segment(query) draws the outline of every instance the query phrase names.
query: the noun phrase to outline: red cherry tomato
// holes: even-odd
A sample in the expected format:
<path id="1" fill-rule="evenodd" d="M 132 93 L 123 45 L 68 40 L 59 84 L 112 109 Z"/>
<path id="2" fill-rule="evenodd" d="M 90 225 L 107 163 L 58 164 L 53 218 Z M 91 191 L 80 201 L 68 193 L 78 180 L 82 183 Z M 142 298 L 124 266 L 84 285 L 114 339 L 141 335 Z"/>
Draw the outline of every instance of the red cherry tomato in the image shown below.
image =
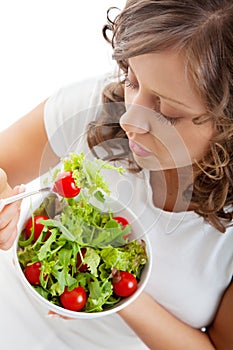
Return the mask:
<path id="1" fill-rule="evenodd" d="M 118 271 L 115 275 L 112 280 L 113 290 L 116 295 L 123 297 L 127 297 L 131 295 L 136 291 L 137 287 L 137 281 L 134 275 L 126 271 Z"/>
<path id="2" fill-rule="evenodd" d="M 71 171 L 67 171 L 59 174 L 58 177 L 55 182 L 53 188 L 53 192 L 55 192 L 62 196 L 63 197 L 68 198 L 72 198 L 78 195 L 80 191 L 80 188 L 76 186 L 73 176 Z"/>
<path id="3" fill-rule="evenodd" d="M 77 263 L 76 265 L 79 271 L 82 272 L 86 272 L 88 268 L 88 265 L 87 264 L 83 264 L 82 258 L 83 256 L 83 259 L 86 253 L 86 248 L 81 248 L 81 255 L 79 252 L 77 255 Z M 82 257 L 81 256 L 82 253 Z"/>
<path id="4" fill-rule="evenodd" d="M 68 291 L 67 286 L 62 294 L 61 293 L 60 300 L 64 308 L 74 311 L 79 311 L 83 309 L 86 303 L 87 297 L 85 289 L 83 287 L 79 286 L 80 287 L 75 288 L 71 291 Z"/>
<path id="5" fill-rule="evenodd" d="M 26 278 L 29 282 L 30 284 L 35 285 L 39 285 L 40 283 L 40 278 L 41 264 L 40 262 L 36 262 L 30 265 L 27 265 L 24 272 Z"/>
<path id="6" fill-rule="evenodd" d="M 40 223 L 41 220 L 45 220 L 49 219 L 49 217 L 44 215 L 37 215 L 39 216 L 34 216 L 34 218 L 30 218 L 27 222 L 25 228 L 26 236 L 29 238 L 31 235 L 33 231 L 33 227 L 34 229 L 34 241 L 36 241 L 39 237 L 44 227 L 44 225 Z M 46 240 L 49 237 L 50 233 L 49 232 L 46 236 Z"/>
<path id="7" fill-rule="evenodd" d="M 129 225 L 129 224 L 128 220 L 122 217 L 118 216 L 112 218 L 119 223 L 120 225 L 121 223 L 123 230 L 125 226 Z M 128 234 L 123 236 L 124 239 L 127 239 L 129 237 L 130 233 Z"/>
<path id="8" fill-rule="evenodd" d="M 114 220 L 121 224 L 122 224 L 123 227 L 129 224 L 129 222 L 127 221 L 128 220 L 122 217 L 118 217 L 120 216 L 116 217 L 118 216 L 112 218 L 114 219 Z"/>

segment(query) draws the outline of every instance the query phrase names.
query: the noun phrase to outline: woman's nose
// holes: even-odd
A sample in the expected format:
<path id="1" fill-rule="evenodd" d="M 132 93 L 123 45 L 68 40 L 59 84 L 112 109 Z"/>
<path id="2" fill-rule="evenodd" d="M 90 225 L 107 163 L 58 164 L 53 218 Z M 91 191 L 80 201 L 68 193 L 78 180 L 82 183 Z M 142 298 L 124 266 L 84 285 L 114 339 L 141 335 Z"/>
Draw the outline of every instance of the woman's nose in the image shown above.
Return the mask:
<path id="1" fill-rule="evenodd" d="M 143 133 L 147 133 L 150 132 L 151 118 L 153 111 L 140 105 L 135 105 L 135 104 L 128 107 L 126 112 L 121 116 L 120 120 L 120 124 L 123 129 L 127 132 Z"/>

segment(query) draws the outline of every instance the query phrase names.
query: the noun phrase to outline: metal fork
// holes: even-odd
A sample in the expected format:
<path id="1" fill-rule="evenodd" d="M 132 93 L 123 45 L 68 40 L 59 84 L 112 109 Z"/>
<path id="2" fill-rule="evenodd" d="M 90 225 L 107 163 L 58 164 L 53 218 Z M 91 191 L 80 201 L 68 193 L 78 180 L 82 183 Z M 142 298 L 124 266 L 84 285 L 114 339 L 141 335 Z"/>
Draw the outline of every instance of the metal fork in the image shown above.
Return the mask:
<path id="1" fill-rule="evenodd" d="M 51 188 L 49 187 L 46 187 L 35 190 L 28 191 L 9 197 L 0 199 L 0 213 L 6 205 L 10 204 L 27 197 L 38 194 L 42 192 L 50 192 L 51 190 Z"/>

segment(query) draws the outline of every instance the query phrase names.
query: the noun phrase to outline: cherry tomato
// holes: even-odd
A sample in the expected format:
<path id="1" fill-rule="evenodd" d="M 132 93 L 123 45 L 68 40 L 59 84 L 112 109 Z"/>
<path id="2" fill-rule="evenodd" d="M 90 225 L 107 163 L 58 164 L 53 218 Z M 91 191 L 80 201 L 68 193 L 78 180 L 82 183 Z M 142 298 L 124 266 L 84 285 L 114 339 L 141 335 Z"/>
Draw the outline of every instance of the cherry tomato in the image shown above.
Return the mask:
<path id="1" fill-rule="evenodd" d="M 112 218 L 119 223 L 120 225 L 121 223 L 123 230 L 125 226 L 129 225 L 129 224 L 128 220 L 122 217 L 118 216 Z M 126 239 L 130 236 L 130 232 L 129 234 L 123 236 L 124 239 Z"/>
<path id="2" fill-rule="evenodd" d="M 63 197 L 68 198 L 72 198 L 78 195 L 80 191 L 80 188 L 76 186 L 73 176 L 71 171 L 66 171 L 68 172 L 63 172 L 58 175 L 58 177 L 55 182 L 53 188 L 53 192 L 55 192 L 62 196 Z"/>
<path id="3" fill-rule="evenodd" d="M 24 272 L 26 278 L 29 282 L 30 284 L 35 285 L 39 285 L 40 283 L 40 276 L 41 264 L 40 262 L 36 262 L 30 265 L 27 265 Z"/>
<path id="4" fill-rule="evenodd" d="M 88 265 L 87 264 L 83 264 L 82 258 L 81 259 L 81 255 L 82 253 L 82 257 L 83 257 L 85 256 L 86 252 L 86 248 L 81 248 L 81 253 L 80 255 L 80 253 L 78 253 L 77 258 L 77 263 L 76 265 L 79 271 L 82 272 L 86 272 L 88 268 Z"/>
<path id="5" fill-rule="evenodd" d="M 118 271 L 115 275 L 112 280 L 113 290 L 116 295 L 123 297 L 127 297 L 131 295 L 136 291 L 137 287 L 137 281 L 134 275 L 126 271 Z"/>
<path id="6" fill-rule="evenodd" d="M 71 291 L 68 291 L 68 288 L 66 287 L 64 292 L 61 294 L 60 299 L 61 302 L 64 308 L 74 311 L 78 311 L 82 310 L 86 303 L 87 297 L 85 289 L 83 287 L 79 286 L 80 287 L 75 288 Z"/>
<path id="7" fill-rule="evenodd" d="M 123 226 L 123 227 L 129 224 L 129 221 L 128 223 L 127 219 L 124 218 L 119 216 L 117 217 L 118 216 L 112 218 Z"/>
<path id="8" fill-rule="evenodd" d="M 44 225 L 40 223 L 41 220 L 45 220 L 49 219 L 49 217 L 44 215 L 37 215 L 39 216 L 34 216 L 34 218 L 30 218 L 27 222 L 25 228 L 26 236 L 29 238 L 31 235 L 33 231 L 33 227 L 34 229 L 34 240 L 32 241 L 36 241 L 39 237 L 44 227 Z M 50 233 L 46 234 L 45 240 L 46 239 L 49 237 Z"/>

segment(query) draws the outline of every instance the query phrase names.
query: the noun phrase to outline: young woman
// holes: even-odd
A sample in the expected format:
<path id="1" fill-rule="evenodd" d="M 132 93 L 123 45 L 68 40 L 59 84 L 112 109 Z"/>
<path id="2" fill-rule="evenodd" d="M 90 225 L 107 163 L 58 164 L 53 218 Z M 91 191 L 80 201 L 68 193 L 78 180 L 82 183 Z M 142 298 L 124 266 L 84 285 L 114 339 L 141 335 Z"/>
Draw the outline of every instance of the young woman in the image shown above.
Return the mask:
<path id="1" fill-rule="evenodd" d="M 233 239 L 232 216 L 233 189 L 232 184 L 232 116 L 232 73 L 233 69 L 232 48 L 233 5 L 231 0 L 188 1 L 184 0 L 128 0 L 125 7 L 115 20 L 110 19 L 104 30 L 105 38 L 112 43 L 114 56 L 120 68 L 119 78 L 101 77 L 60 89 L 57 93 L 1 134 L 0 160 L 11 186 L 26 182 L 42 174 L 71 151 L 84 151 L 87 156 L 96 155 L 112 161 L 122 162 L 129 170 L 121 182 L 117 179 L 109 179 L 113 191 L 117 192 L 123 202 L 131 207 L 143 224 L 153 249 L 153 270 L 146 289 L 136 301 L 117 315 L 101 319 L 73 321 L 43 318 L 43 323 L 49 324 L 51 334 L 56 334 L 69 349 L 167 349 L 204 349 L 229 349 L 233 348 L 232 307 Z M 19 207 L 19 203 L 5 207 L 0 216 L 0 243 L 2 249 L 9 249 L 15 238 Z M 5 188 L 6 180 L 2 173 L 2 196 L 22 190 L 17 187 L 13 190 Z M 26 298 L 22 303 L 22 307 L 30 306 Z M 5 143 L 9 144 L 7 153 L 3 152 Z"/>

